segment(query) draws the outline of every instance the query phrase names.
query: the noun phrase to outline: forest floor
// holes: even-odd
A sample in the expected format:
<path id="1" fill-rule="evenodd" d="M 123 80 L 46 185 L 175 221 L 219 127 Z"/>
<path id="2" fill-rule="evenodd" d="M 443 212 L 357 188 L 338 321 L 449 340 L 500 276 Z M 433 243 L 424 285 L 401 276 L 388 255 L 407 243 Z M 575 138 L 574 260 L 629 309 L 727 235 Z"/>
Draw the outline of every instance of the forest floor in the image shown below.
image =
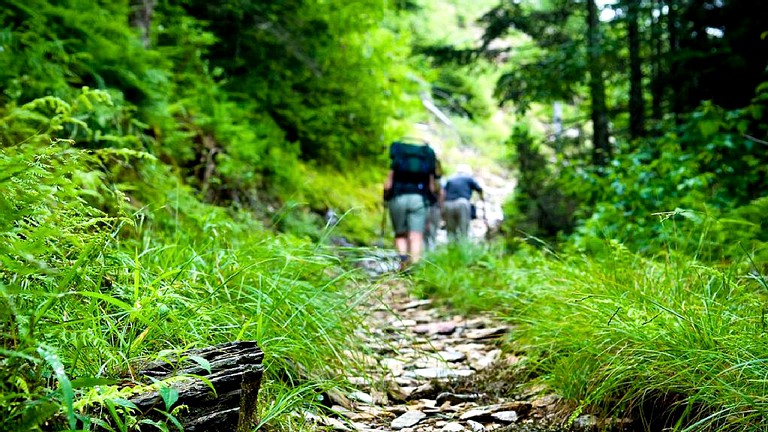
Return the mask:
<path id="1" fill-rule="evenodd" d="M 328 417 L 306 416 L 324 427 L 345 431 L 454 432 L 527 431 L 609 431 L 632 430 L 632 423 L 627 419 L 600 419 L 588 414 L 572 416 L 575 407 L 567 404 L 543 386 L 534 384 L 521 367 L 522 355 L 502 352 L 500 341 L 511 328 L 490 315 L 459 316 L 427 299 L 415 298 L 409 294 L 410 279 L 392 279 L 380 284 L 379 292 L 362 306 L 367 316 L 367 327 L 360 330 L 369 348 L 367 353 L 346 353 L 366 370 L 364 376 L 348 376 L 348 380 L 356 390 L 345 395 L 338 393 L 329 394 L 331 410 L 337 414 Z"/>
<path id="2" fill-rule="evenodd" d="M 522 358 L 511 354 L 503 354 L 497 343 L 509 328 L 488 316 L 467 317 L 451 315 L 449 310 L 433 305 L 431 301 L 411 297 L 408 292 L 409 281 L 395 279 L 382 285 L 381 292 L 365 305 L 368 318 L 368 329 L 362 330 L 369 344 L 369 353 L 348 353 L 354 360 L 368 367 L 366 377 L 348 377 L 350 382 L 359 389 L 346 397 L 339 394 L 329 395 L 339 416 L 314 420 L 338 430 L 379 431 L 399 430 L 405 432 L 452 431 L 537 430 L 559 430 L 563 416 L 558 397 L 536 387 L 518 391 L 519 378 L 509 372 Z M 590 425 L 593 419 L 581 416 L 574 424 Z"/>

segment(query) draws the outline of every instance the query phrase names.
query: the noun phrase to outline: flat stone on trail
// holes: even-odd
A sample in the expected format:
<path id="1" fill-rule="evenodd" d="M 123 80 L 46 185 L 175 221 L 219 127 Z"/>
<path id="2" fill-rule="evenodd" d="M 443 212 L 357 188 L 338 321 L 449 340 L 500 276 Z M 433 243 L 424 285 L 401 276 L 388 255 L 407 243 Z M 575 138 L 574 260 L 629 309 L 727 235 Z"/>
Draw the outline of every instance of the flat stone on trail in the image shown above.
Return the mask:
<path id="1" fill-rule="evenodd" d="M 479 353 L 475 353 L 470 356 L 470 364 L 474 369 L 479 370 L 486 369 L 497 361 L 500 357 L 502 353 L 500 349 L 495 349 L 484 354 Z"/>
<path id="2" fill-rule="evenodd" d="M 474 353 L 487 350 L 488 346 L 483 344 L 477 343 L 462 343 L 452 347 L 453 350 L 465 353 L 465 354 Z"/>
<path id="3" fill-rule="evenodd" d="M 434 386 L 431 382 L 427 382 L 420 385 L 413 391 L 409 397 L 409 399 L 417 399 L 425 397 L 426 395 L 431 394 L 434 390 Z"/>
<path id="4" fill-rule="evenodd" d="M 365 403 L 370 405 L 374 403 L 374 398 L 370 395 L 364 392 L 360 391 L 354 391 L 349 394 L 350 398 L 357 401 Z"/>
<path id="5" fill-rule="evenodd" d="M 427 342 L 420 344 L 414 345 L 414 347 L 422 352 L 430 352 L 441 351 L 445 349 L 446 344 L 444 340 L 439 338 L 434 338 Z"/>
<path id="6" fill-rule="evenodd" d="M 499 411 L 514 411 L 520 414 L 524 415 L 530 411 L 532 407 L 531 402 L 525 401 L 511 401 L 500 404 Z"/>
<path id="7" fill-rule="evenodd" d="M 489 416 L 497 411 L 499 407 L 498 405 L 489 406 L 474 408 L 469 410 L 460 415 L 460 420 L 475 419 Z"/>
<path id="8" fill-rule="evenodd" d="M 435 408 L 437 404 L 435 400 L 429 399 L 421 399 L 417 405 L 419 410 L 426 408 Z"/>
<path id="9" fill-rule="evenodd" d="M 491 321 L 487 319 L 482 317 L 477 317 L 479 318 L 475 318 L 464 320 L 464 326 L 469 329 L 475 329 L 487 327 L 491 324 Z"/>
<path id="10" fill-rule="evenodd" d="M 415 333 L 420 334 L 433 334 L 448 335 L 453 333 L 456 329 L 457 325 L 452 322 L 435 322 L 431 323 L 421 324 L 412 327 L 412 329 Z"/>
<path id="11" fill-rule="evenodd" d="M 518 421 L 518 414 L 514 411 L 502 411 L 491 414 L 491 417 L 496 420 L 506 423 L 512 423 Z"/>
<path id="12" fill-rule="evenodd" d="M 351 431 L 352 429 L 348 427 L 343 423 L 339 420 L 331 417 L 323 417 L 323 422 L 326 426 L 330 426 L 331 427 L 335 430 L 347 431 Z"/>
<path id="13" fill-rule="evenodd" d="M 390 396 L 395 400 L 403 401 L 408 400 L 415 391 L 416 391 L 417 387 L 413 386 L 405 386 L 401 387 L 399 386 L 390 388 Z"/>
<path id="14" fill-rule="evenodd" d="M 403 387 L 417 386 L 419 385 L 418 381 L 413 379 L 413 378 L 401 376 L 399 376 L 395 378 L 394 382 L 399 385 Z"/>
<path id="15" fill-rule="evenodd" d="M 469 339 L 479 340 L 482 339 L 495 338 L 504 334 L 509 328 L 505 326 L 500 327 L 475 329 L 465 332 L 464 336 Z"/>
<path id="16" fill-rule="evenodd" d="M 466 358 L 466 354 L 456 351 L 440 351 L 438 354 L 444 361 L 449 362 L 458 362 L 462 361 Z"/>
<path id="17" fill-rule="evenodd" d="M 412 374 L 417 377 L 432 379 L 439 378 L 451 378 L 472 376 L 475 372 L 469 369 L 463 369 L 457 370 L 442 368 L 423 368 L 412 371 L 406 372 L 406 376 Z"/>
<path id="18" fill-rule="evenodd" d="M 390 358 L 386 358 L 381 360 L 381 364 L 391 372 L 392 376 L 397 377 L 402 375 L 405 367 L 405 362 L 396 359 Z"/>
<path id="19" fill-rule="evenodd" d="M 373 406 L 361 405 L 357 405 L 356 409 L 362 413 L 372 416 L 376 418 L 394 418 L 395 416 L 391 411 L 385 410 L 379 407 Z"/>
<path id="20" fill-rule="evenodd" d="M 467 424 L 471 429 L 474 432 L 484 432 L 485 428 L 482 423 L 480 423 L 474 420 L 467 420 Z"/>
<path id="21" fill-rule="evenodd" d="M 411 410 L 406 412 L 399 417 L 393 420 L 391 424 L 392 429 L 396 429 L 397 430 L 413 426 L 426 417 L 426 414 L 420 411 L 416 410 Z"/>
<path id="22" fill-rule="evenodd" d="M 559 396 L 555 395 L 546 395 L 537 399 L 532 402 L 532 407 L 539 408 L 553 405 L 559 401 Z"/>
<path id="23" fill-rule="evenodd" d="M 466 402 L 470 402 L 478 400 L 482 395 L 477 393 L 471 394 L 457 394 L 449 392 L 441 392 L 436 398 L 437 403 L 441 404 L 446 402 L 454 404 Z"/>
<path id="24" fill-rule="evenodd" d="M 377 429 L 372 429 L 368 424 L 359 422 L 353 422 L 352 425 L 353 426 L 355 431 L 358 432 L 375 432 L 376 430 Z"/>
<path id="25" fill-rule="evenodd" d="M 442 427 L 441 431 L 444 432 L 461 432 L 465 430 L 464 426 L 461 424 L 457 422 L 449 422 Z"/>
<path id="26" fill-rule="evenodd" d="M 428 299 L 424 299 L 422 300 L 415 300 L 405 304 L 398 307 L 396 308 L 399 310 L 407 310 L 429 305 L 433 302 L 432 301 Z"/>
<path id="27" fill-rule="evenodd" d="M 368 413 L 362 412 L 358 413 L 353 413 L 348 415 L 344 415 L 348 420 L 359 422 L 366 421 L 370 422 L 376 419 L 376 416 L 373 415 Z"/>
<path id="28" fill-rule="evenodd" d="M 367 386 L 371 384 L 368 378 L 361 377 L 349 376 L 351 377 L 347 377 L 348 382 L 353 385 L 358 386 Z"/>
<path id="29" fill-rule="evenodd" d="M 408 319 L 401 320 L 399 319 L 395 319 L 397 320 L 394 320 L 390 323 L 392 327 L 396 328 L 400 328 L 411 327 L 415 326 L 418 323 L 414 320 Z"/>

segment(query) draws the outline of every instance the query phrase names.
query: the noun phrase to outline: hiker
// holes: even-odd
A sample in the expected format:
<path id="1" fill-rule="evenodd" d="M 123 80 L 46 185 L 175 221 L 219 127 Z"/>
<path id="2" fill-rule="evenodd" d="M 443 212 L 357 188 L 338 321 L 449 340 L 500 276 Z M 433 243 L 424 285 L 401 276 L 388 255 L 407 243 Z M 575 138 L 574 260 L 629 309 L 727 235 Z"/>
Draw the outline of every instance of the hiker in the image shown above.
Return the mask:
<path id="1" fill-rule="evenodd" d="M 435 180 L 434 182 L 436 190 L 435 194 L 430 194 L 424 233 L 424 241 L 425 249 L 429 251 L 434 250 L 437 244 L 437 234 L 440 227 L 441 219 L 442 195 L 442 189 L 440 186 L 440 180 L 442 176 L 442 166 L 440 160 L 436 158 Z"/>
<path id="2" fill-rule="evenodd" d="M 387 202 L 395 236 L 395 246 L 401 262 L 401 270 L 419 261 L 422 255 L 423 249 L 424 233 L 430 197 L 436 193 L 435 180 L 436 158 L 433 150 L 427 143 L 415 144 L 397 141 L 390 146 L 390 153 L 391 165 L 384 186 L 384 197 Z"/>
<path id="3" fill-rule="evenodd" d="M 478 192 L 481 200 L 483 199 L 483 189 L 473 177 L 471 169 L 467 164 L 461 164 L 457 166 L 456 174 L 445 180 L 442 186 L 444 200 L 442 210 L 442 216 L 445 222 L 450 240 L 463 240 L 468 238 L 469 234 L 469 226 L 472 215 L 472 206 L 470 202 L 472 191 Z"/>

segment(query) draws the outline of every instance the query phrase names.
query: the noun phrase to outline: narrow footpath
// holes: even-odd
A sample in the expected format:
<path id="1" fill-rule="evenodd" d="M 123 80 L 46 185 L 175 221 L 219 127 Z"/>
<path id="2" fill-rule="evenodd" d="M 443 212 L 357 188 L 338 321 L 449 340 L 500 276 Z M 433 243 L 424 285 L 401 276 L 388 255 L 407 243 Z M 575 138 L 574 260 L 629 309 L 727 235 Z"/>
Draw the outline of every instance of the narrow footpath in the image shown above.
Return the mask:
<path id="1" fill-rule="evenodd" d="M 514 355 L 501 353 L 500 345 L 510 328 L 490 316 L 457 316 L 427 300 L 414 298 L 409 293 L 411 279 L 379 279 L 379 291 L 362 307 L 368 323 L 359 333 L 369 347 L 367 354 L 349 353 L 353 360 L 365 366 L 365 376 L 346 377 L 355 390 L 345 395 L 337 393 L 329 395 L 331 409 L 336 415 L 321 418 L 309 415 L 310 419 L 327 428 L 345 431 L 458 432 L 515 431 L 576 431 L 593 430 L 599 422 L 590 415 L 578 416 L 567 429 L 562 424 L 572 411 L 563 409 L 560 399 L 543 388 L 524 384 L 522 375 L 514 372 L 522 359 Z M 502 223 L 503 215 L 502 208 L 513 192 L 517 181 L 505 170 L 476 167 L 475 177 L 484 185 L 485 201 L 478 203 L 479 218 L 472 221 L 471 234 L 474 241 L 483 242 Z M 371 257 L 363 265 L 373 278 L 390 271 L 397 263 L 382 249 L 382 255 Z M 457 149 L 455 154 L 443 154 L 447 163 L 475 158 L 474 149 Z M 438 149 L 442 147 L 437 130 L 427 128 L 424 138 Z M 448 240 L 444 229 L 438 232 L 438 244 L 445 244 Z"/>
<path id="2" fill-rule="evenodd" d="M 327 427 L 345 431 L 459 432 L 464 431 L 480 432 L 497 430 L 514 431 L 562 431 L 563 412 L 559 410 L 559 399 L 540 388 L 518 389 L 519 380 L 508 371 L 521 359 L 514 355 L 503 354 L 498 345 L 509 328 L 487 316 L 465 317 L 447 315 L 448 311 L 434 306 L 430 301 L 412 298 L 407 291 L 409 281 L 395 279 L 383 284 L 381 295 L 363 307 L 368 308 L 368 328 L 360 331 L 370 347 L 369 354 L 349 353 L 352 358 L 367 366 L 366 377 L 347 377 L 357 390 L 346 396 L 331 394 L 333 416 L 311 419 Z M 566 430 L 588 430 L 597 424 L 591 416 L 581 416 Z"/>

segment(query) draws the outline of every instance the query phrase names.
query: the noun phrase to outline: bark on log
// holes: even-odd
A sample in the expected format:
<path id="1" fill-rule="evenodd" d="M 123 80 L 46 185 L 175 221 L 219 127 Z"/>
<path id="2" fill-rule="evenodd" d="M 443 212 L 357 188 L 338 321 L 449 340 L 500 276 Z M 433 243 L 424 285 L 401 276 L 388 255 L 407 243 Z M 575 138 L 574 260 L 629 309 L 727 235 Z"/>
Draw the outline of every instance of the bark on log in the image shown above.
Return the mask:
<path id="1" fill-rule="evenodd" d="M 180 405 L 189 407 L 176 417 L 184 427 L 185 432 L 206 431 L 250 431 L 256 422 L 256 409 L 257 397 L 263 373 L 263 353 L 255 342 L 245 341 L 226 343 L 203 349 L 186 351 L 176 358 L 151 363 L 141 368 L 139 373 L 142 378 L 161 380 L 180 375 L 195 375 L 204 377 L 207 382 L 196 377 L 173 383 L 172 387 L 178 390 L 179 397 L 171 409 Z M 164 421 L 165 417 L 154 409 L 165 410 L 165 402 L 157 391 L 134 396 L 131 400 L 146 417 Z M 210 365 L 210 374 L 199 362 L 191 359 L 195 357 L 205 359 Z"/>

